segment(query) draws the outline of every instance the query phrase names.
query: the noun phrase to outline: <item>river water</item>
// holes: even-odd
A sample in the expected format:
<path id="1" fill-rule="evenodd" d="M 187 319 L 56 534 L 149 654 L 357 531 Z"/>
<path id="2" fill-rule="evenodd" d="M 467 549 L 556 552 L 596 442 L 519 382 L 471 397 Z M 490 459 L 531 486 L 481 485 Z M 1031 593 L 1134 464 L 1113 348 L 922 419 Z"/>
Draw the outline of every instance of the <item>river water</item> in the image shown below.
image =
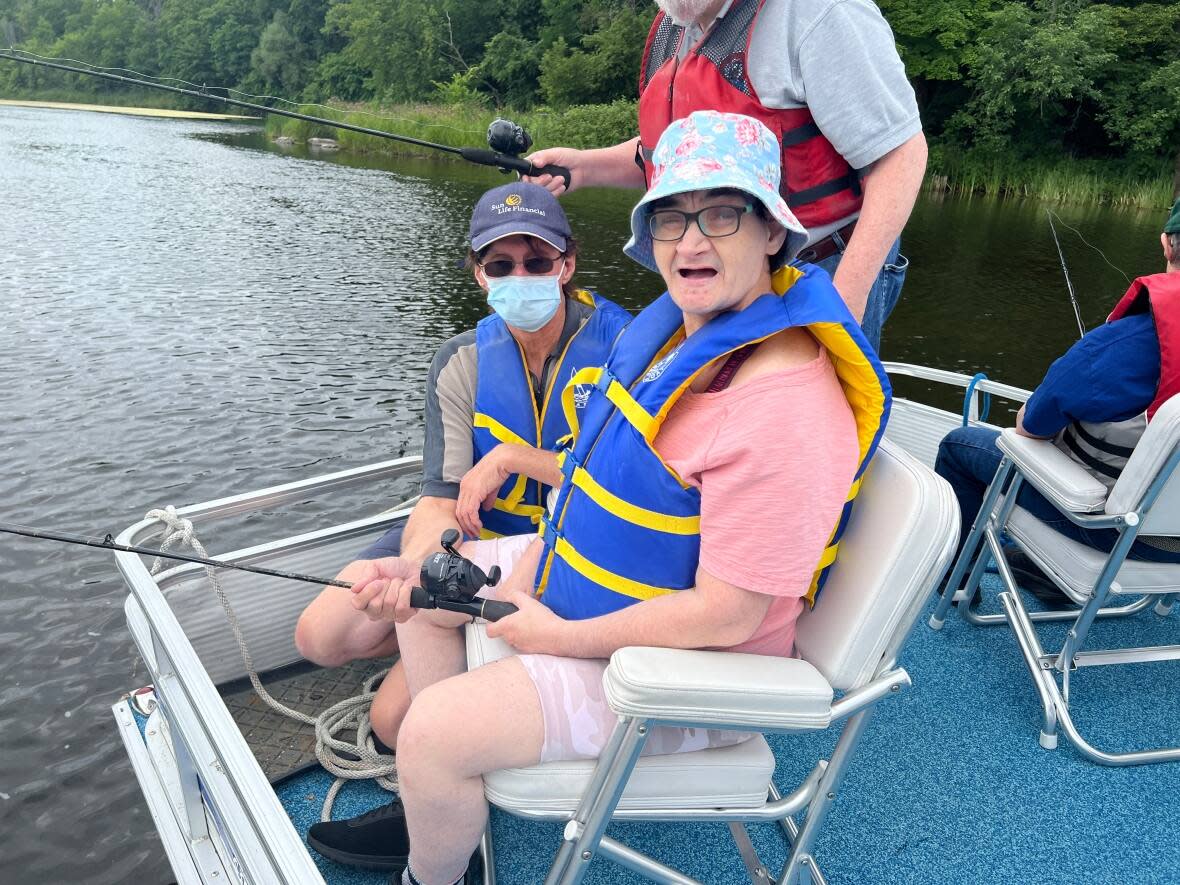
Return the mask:
<path id="1" fill-rule="evenodd" d="M 484 315 L 480 294 L 459 265 L 470 206 L 484 189 L 506 180 L 496 172 L 444 161 L 368 161 L 273 148 L 250 124 L 192 122 L 0 106 L 0 520 L 92 535 L 118 531 L 155 506 L 206 500 L 394 456 L 420 444 L 421 382 L 436 345 Z M 0 854 L 6 883 L 168 881 L 172 878 L 112 722 L 109 705 L 144 679 L 122 619 L 123 586 L 110 556 L 91 550 L 0 535 Z M 923 197 L 916 209 L 904 242 L 912 265 L 902 302 L 886 327 L 885 357 L 989 375 L 1033 387 L 1048 363 L 1078 335 L 1043 204 Z M 1164 214 L 1056 206 L 1062 242 L 1086 326 L 1100 322 L 1131 276 L 1162 270 L 1157 235 Z M 635 309 L 659 291 L 658 279 L 621 256 L 633 193 L 591 192 L 572 196 L 565 205 L 582 244 L 578 279 Z M 1106 252 L 1104 260 L 1064 224 Z"/>

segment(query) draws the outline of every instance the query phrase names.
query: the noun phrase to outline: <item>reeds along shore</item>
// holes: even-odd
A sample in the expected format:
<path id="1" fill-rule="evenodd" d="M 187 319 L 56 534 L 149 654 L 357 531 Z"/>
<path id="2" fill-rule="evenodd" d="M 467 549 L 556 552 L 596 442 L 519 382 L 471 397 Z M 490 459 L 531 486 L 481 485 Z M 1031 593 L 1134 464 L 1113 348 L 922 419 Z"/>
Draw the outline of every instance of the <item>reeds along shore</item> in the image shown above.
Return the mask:
<path id="1" fill-rule="evenodd" d="M 1172 204 L 1174 183 L 1172 170 L 1163 165 L 1155 172 L 1127 168 L 1115 160 L 1087 159 L 1028 160 L 962 152 L 935 145 L 932 149 L 925 184 L 930 191 L 954 194 L 973 194 L 1037 199 L 1058 203 L 1101 204 L 1131 208 L 1158 209 Z M 498 117 L 506 117 L 522 125 L 534 139 L 534 150 L 547 146 L 597 147 L 616 143 L 633 136 L 637 129 L 635 102 L 621 100 L 609 104 L 576 106 L 562 111 L 541 109 L 518 113 L 508 110 L 492 111 L 479 104 L 463 105 L 422 104 L 406 105 L 282 105 L 307 114 L 345 121 L 454 147 L 483 146 L 488 125 Z M 282 117 L 266 117 L 266 132 L 272 139 L 283 135 L 301 142 L 313 137 L 331 137 L 346 151 L 408 156 L 424 155 L 426 151 L 415 146 Z M 176 107 L 175 97 L 147 91 L 123 94 L 85 95 L 60 90 L 36 95 L 37 100 L 110 105 L 133 105 L 143 108 Z M 235 109 L 211 103 L 206 111 Z"/>
<path id="2" fill-rule="evenodd" d="M 1060 203 L 1098 204 L 1153 209 L 1168 206 L 1173 200 L 1172 171 L 1162 166 L 1156 175 L 1130 172 L 1113 160 L 1077 160 L 1065 157 L 1055 161 L 1026 161 L 982 155 L 958 154 L 934 148 L 927 171 L 927 188 L 937 192 L 1031 198 Z M 597 147 L 617 143 L 633 136 L 637 129 L 634 102 L 618 101 L 611 104 L 579 106 L 562 111 L 494 112 L 480 106 L 409 105 L 391 106 L 341 106 L 303 105 L 297 109 L 303 113 L 333 118 L 455 147 L 482 145 L 488 124 L 500 115 L 521 124 L 532 135 L 537 149 L 547 146 Z M 422 155 L 423 148 L 279 117 L 267 118 L 267 133 L 272 137 L 287 136 L 301 142 L 311 137 L 333 137 L 344 150 L 402 155 Z"/>

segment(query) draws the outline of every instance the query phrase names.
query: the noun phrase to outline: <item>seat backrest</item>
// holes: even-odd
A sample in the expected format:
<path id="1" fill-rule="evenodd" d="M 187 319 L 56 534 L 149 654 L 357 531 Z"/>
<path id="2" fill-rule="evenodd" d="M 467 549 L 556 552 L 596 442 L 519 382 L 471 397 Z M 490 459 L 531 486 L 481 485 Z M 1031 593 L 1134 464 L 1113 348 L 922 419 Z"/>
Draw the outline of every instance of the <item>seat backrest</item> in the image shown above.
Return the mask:
<path id="1" fill-rule="evenodd" d="M 950 488 L 935 472 L 887 440 L 878 448 L 858 495 L 834 565 L 814 608 L 804 613 L 798 624 L 796 642 L 801 657 L 815 666 L 836 689 L 847 690 L 867 683 L 895 656 L 926 601 L 950 563 L 959 536 L 959 510 Z"/>
<path id="2" fill-rule="evenodd" d="M 1180 395 L 1175 395 L 1164 403 L 1152 418 L 1108 497 L 1105 509 L 1107 514 L 1119 514 L 1139 509 L 1143 496 L 1163 469 L 1180 443 Z M 1140 529 L 1140 534 L 1155 535 L 1180 535 L 1180 470 L 1173 470 Z"/>

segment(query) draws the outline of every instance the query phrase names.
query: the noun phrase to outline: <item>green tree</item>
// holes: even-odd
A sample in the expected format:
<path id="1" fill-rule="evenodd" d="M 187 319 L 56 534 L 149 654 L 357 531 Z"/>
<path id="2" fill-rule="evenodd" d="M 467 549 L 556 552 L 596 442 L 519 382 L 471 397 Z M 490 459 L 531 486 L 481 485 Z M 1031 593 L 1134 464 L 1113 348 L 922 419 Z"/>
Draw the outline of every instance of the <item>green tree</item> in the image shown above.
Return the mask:
<path id="1" fill-rule="evenodd" d="M 541 62 L 540 86 L 545 101 L 557 107 L 593 103 L 606 103 L 621 97 L 634 97 L 637 88 L 638 74 L 651 19 L 647 8 L 623 8 L 616 10 L 597 31 L 583 36 L 581 48 L 571 48 L 561 37 L 544 53 Z"/>
<path id="2" fill-rule="evenodd" d="M 268 90 L 274 90 L 293 95 L 303 87 L 305 80 L 306 59 L 303 47 L 292 31 L 286 12 L 280 10 L 275 12 L 271 21 L 262 31 L 258 45 L 253 51 L 250 58 L 251 66 L 264 82 Z"/>

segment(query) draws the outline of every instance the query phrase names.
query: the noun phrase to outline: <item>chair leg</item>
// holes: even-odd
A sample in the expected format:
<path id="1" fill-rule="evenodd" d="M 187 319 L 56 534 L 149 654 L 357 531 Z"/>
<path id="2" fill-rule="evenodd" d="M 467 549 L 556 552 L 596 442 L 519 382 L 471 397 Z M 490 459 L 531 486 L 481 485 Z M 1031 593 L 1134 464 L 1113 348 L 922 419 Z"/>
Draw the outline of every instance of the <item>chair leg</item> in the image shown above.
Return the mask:
<path id="1" fill-rule="evenodd" d="M 1099 617 L 1114 579 L 1138 533 L 1133 523 L 1124 528 L 1096 582 L 1093 593 L 1079 612 L 1059 652 L 1051 656 L 1044 653 L 1028 614 L 1013 587 L 1000 594 L 1000 599 L 1039 693 L 1044 713 L 1040 739 L 1041 746 L 1051 749 L 1057 746 L 1057 727 L 1065 732 L 1066 737 L 1082 755 L 1096 763 L 1111 766 L 1126 766 L 1180 760 L 1180 747 L 1175 747 L 1117 753 L 1109 753 L 1096 748 L 1081 736 L 1072 720 L 1069 702 L 1069 678 L 1094 620 Z M 1062 673 L 1062 686 L 1057 685 L 1056 673 Z M 1143 652 L 1149 649 L 1128 650 Z"/>
<path id="2" fill-rule="evenodd" d="M 928 622 L 932 629 L 941 629 L 969 564 L 974 563 L 983 535 L 983 531 L 989 520 L 1002 489 L 1013 469 L 1012 461 L 1005 457 L 997 469 L 997 473 L 988 488 L 979 511 L 951 572 L 935 610 Z"/>
<path id="3" fill-rule="evenodd" d="M 1159 599 L 1153 610 L 1158 616 L 1165 617 L 1170 615 L 1176 598 L 1176 594 L 1169 594 Z"/>
<path id="4" fill-rule="evenodd" d="M 811 871 L 815 864 L 812 850 L 826 817 L 836 798 L 851 759 L 875 708 L 869 707 L 850 717 L 841 734 L 814 798 L 808 806 L 802 826 L 792 845 L 792 850 L 783 867 L 777 880 L 782 885 L 808 885 L 812 882 Z"/>
<path id="5" fill-rule="evenodd" d="M 1056 749 L 1058 744 L 1057 727 L 1058 723 L 1057 708 L 1054 698 L 1056 686 L 1052 673 L 1041 664 L 1045 656 L 1027 612 L 1014 589 L 1009 589 L 999 594 L 999 599 L 1021 651 L 1042 705 L 1042 722 L 1038 741 L 1044 749 Z"/>
<path id="6" fill-rule="evenodd" d="M 546 879 L 546 885 L 577 885 L 585 875 L 615 808 L 641 752 L 649 731 L 645 719 L 621 718 L 603 751 L 574 817 L 566 824 L 563 842 Z"/>
<path id="7" fill-rule="evenodd" d="M 483 885 L 495 885 L 496 880 L 494 848 L 491 829 L 490 817 L 481 840 L 479 849 L 482 856 L 483 866 L 482 881 Z"/>

